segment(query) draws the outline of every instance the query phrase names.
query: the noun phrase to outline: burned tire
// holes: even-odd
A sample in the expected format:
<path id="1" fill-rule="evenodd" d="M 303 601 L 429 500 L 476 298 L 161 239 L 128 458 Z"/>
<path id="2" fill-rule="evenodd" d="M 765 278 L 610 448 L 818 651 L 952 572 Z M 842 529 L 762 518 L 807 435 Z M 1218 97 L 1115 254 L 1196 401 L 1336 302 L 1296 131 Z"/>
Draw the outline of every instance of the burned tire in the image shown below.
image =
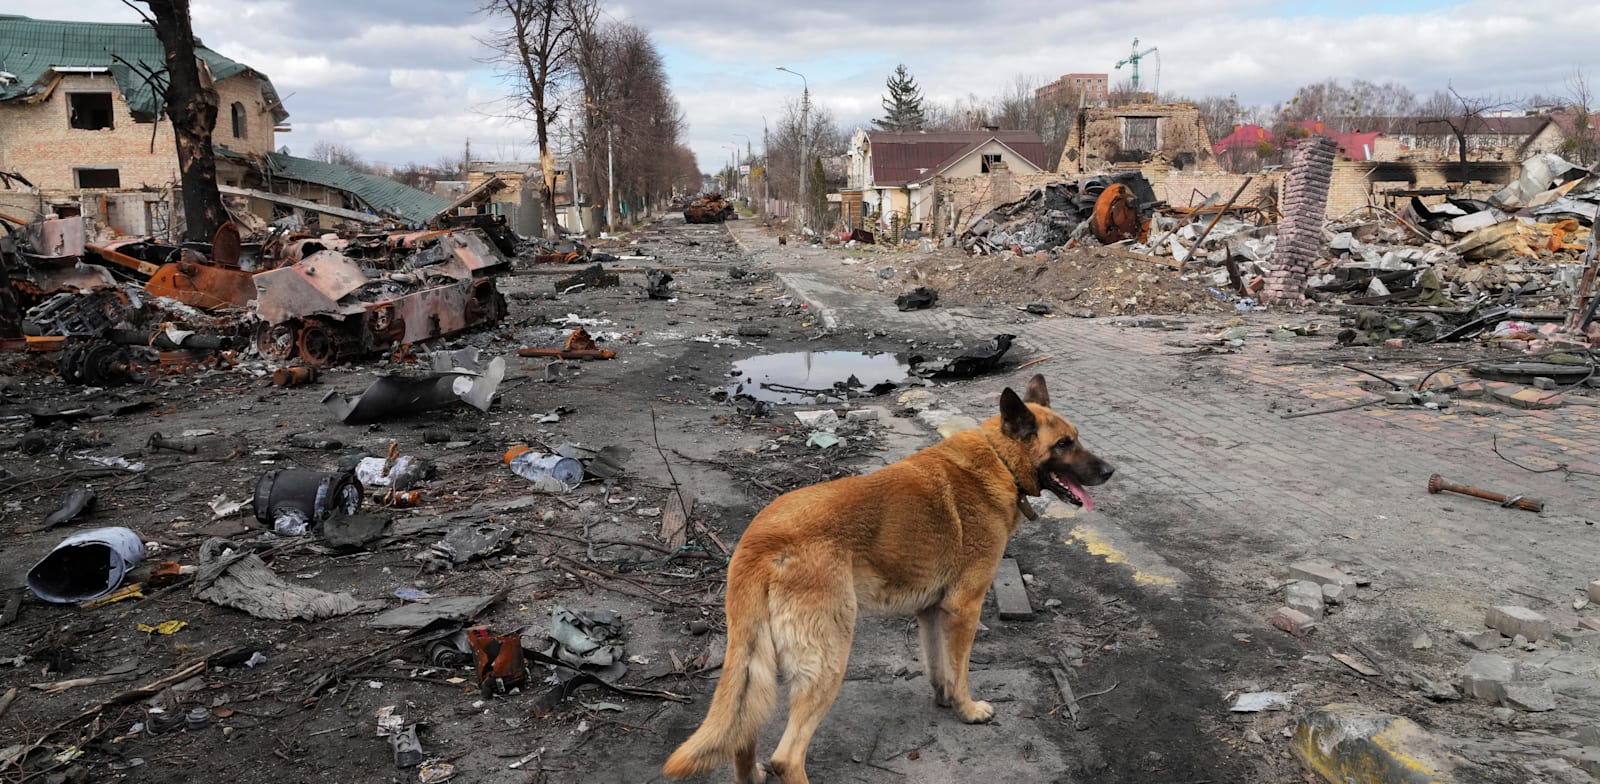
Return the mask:
<path id="1" fill-rule="evenodd" d="M 291 320 L 276 324 L 260 323 L 255 328 L 254 343 L 261 356 L 272 361 L 286 361 L 294 357 L 299 350 L 300 326 L 297 321 Z"/>
<path id="2" fill-rule="evenodd" d="M 317 367 L 331 365 L 338 361 L 339 353 L 339 343 L 335 325 L 321 319 L 313 319 L 301 328 L 298 343 L 299 352 L 302 360 L 309 366 Z"/>

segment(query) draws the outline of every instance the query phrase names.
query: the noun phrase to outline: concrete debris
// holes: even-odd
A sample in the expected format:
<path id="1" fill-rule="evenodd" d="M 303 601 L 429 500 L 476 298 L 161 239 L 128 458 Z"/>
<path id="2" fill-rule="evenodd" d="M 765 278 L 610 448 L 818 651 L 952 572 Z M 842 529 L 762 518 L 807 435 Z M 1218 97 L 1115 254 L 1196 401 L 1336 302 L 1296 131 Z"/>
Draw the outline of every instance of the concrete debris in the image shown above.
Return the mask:
<path id="1" fill-rule="evenodd" d="M 1491 654 L 1477 654 L 1463 666 L 1459 674 L 1462 690 L 1471 697 L 1492 702 L 1498 702 L 1505 696 L 1505 684 L 1517 680 L 1518 669 L 1515 662 L 1502 656 Z"/>
<path id="2" fill-rule="evenodd" d="M 1521 636 L 1531 641 L 1551 639 L 1552 625 L 1549 619 L 1542 615 L 1525 607 L 1511 606 L 1495 606 L 1486 611 L 1485 625 L 1508 637 Z"/>

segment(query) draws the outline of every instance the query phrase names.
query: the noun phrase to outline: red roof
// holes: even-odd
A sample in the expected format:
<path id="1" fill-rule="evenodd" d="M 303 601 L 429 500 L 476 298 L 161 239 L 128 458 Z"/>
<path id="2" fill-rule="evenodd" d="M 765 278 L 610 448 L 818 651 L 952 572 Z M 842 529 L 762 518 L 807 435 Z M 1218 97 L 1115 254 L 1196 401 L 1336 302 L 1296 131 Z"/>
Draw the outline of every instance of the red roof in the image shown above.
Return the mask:
<path id="1" fill-rule="evenodd" d="M 1377 132 L 1363 133 L 1329 133 L 1322 121 L 1300 121 L 1297 125 L 1312 135 L 1327 135 L 1335 140 L 1340 154 L 1351 160 L 1362 161 L 1369 160 L 1375 149 L 1376 139 L 1383 134 Z M 1270 130 L 1255 124 L 1236 126 L 1234 131 L 1213 145 L 1213 153 L 1219 155 L 1231 150 L 1253 151 L 1258 143 L 1276 144 L 1276 137 Z M 1284 144 L 1291 147 L 1299 140 L 1290 138 Z"/>
<path id="2" fill-rule="evenodd" d="M 1044 142 L 1037 132 L 1030 131 L 942 131 L 938 132 L 868 132 L 871 148 L 874 185 L 897 186 L 928 179 L 942 168 L 992 140 L 1002 143 L 1043 171 L 1051 168 L 1045 159 Z"/>

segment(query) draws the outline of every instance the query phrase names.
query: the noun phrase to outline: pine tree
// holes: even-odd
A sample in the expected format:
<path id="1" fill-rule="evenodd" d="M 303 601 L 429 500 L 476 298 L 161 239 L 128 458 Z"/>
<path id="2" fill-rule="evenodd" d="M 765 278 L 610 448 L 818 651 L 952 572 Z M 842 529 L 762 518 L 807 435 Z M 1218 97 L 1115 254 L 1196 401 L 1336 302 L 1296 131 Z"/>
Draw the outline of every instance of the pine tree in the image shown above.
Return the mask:
<path id="1" fill-rule="evenodd" d="M 894 132 L 913 131 L 922 129 L 925 123 L 921 91 L 904 65 L 900 63 L 886 81 L 888 92 L 882 100 L 882 105 L 886 113 L 885 117 L 872 121 L 879 129 Z"/>

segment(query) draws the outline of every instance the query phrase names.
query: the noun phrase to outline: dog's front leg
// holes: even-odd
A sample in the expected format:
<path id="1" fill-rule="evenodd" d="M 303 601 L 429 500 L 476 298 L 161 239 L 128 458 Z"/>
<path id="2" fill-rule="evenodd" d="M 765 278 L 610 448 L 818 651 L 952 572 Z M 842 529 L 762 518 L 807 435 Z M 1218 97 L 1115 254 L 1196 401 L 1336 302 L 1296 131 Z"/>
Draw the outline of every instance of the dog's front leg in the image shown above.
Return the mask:
<path id="1" fill-rule="evenodd" d="M 967 723 L 986 723 L 993 715 L 993 707 L 987 702 L 972 700 L 969 688 L 969 667 L 971 650 L 977 628 L 988 581 L 982 581 L 976 589 L 964 586 L 960 593 L 947 599 L 941 606 L 945 618 L 944 631 L 947 665 L 951 673 L 951 682 L 948 695 L 958 716 Z"/>

